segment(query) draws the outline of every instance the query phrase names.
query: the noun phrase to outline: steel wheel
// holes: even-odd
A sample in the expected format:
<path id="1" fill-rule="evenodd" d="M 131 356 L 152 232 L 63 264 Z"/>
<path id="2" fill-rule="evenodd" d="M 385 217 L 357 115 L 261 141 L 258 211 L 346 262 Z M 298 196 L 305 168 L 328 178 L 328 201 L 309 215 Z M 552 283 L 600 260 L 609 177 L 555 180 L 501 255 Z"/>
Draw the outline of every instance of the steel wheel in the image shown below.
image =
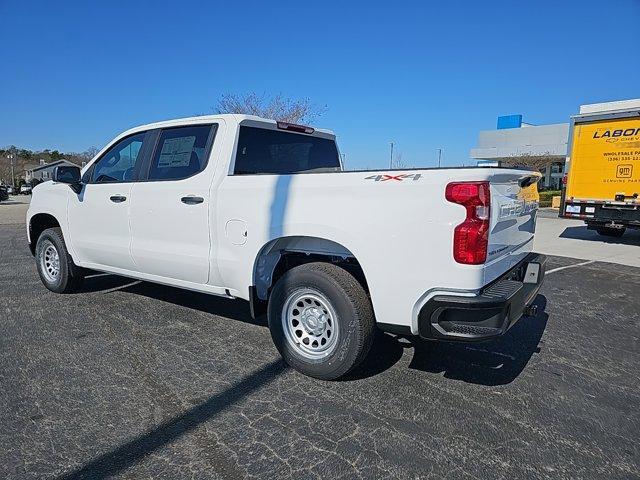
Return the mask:
<path id="1" fill-rule="evenodd" d="M 335 348 L 339 334 L 338 318 L 330 302 L 320 292 L 308 288 L 304 288 L 291 293 L 284 303 L 282 314 L 283 331 L 288 342 L 299 354 L 308 359 L 319 359 L 328 356 Z"/>
<path id="2" fill-rule="evenodd" d="M 58 252 L 55 246 L 49 240 L 45 240 L 40 256 L 41 270 L 47 281 L 51 283 L 57 282 L 60 272 L 60 260 Z"/>
<path id="3" fill-rule="evenodd" d="M 362 362 L 370 348 L 375 330 L 375 319 L 368 295 L 356 278 L 340 266 L 322 262 L 310 262 L 291 268 L 280 277 L 271 291 L 268 307 L 268 320 L 270 332 L 275 345 L 287 364 L 302 373 L 319 379 L 330 380 L 339 378 L 356 368 Z"/>

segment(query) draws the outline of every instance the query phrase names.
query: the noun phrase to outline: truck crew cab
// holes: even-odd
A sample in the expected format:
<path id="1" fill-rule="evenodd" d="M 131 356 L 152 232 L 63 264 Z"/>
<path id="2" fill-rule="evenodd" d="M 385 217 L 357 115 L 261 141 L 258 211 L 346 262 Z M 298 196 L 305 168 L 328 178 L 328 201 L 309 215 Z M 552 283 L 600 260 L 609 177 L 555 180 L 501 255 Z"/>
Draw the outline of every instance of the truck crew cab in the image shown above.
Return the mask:
<path id="1" fill-rule="evenodd" d="M 401 171 L 343 171 L 333 132 L 243 115 L 230 114 L 173 120 L 134 128 L 118 136 L 81 170 L 74 167 L 57 167 L 52 180 L 36 186 L 27 215 L 28 240 L 43 284 L 55 293 L 73 292 L 79 285 L 87 268 L 194 291 L 248 300 L 254 316 L 266 311 L 273 341 L 287 363 L 305 374 L 324 379 L 335 379 L 354 369 L 368 354 L 375 329 L 436 340 L 475 341 L 496 338 L 528 312 L 544 278 L 545 258 L 532 252 L 537 207 L 536 172 L 497 168 L 420 169 Z"/>

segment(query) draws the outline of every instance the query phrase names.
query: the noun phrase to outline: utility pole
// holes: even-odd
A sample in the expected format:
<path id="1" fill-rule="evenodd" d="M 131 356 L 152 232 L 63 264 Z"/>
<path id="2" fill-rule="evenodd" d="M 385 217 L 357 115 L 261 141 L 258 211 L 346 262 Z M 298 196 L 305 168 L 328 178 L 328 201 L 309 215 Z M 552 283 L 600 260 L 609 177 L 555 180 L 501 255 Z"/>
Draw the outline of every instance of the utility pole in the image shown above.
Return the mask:
<path id="1" fill-rule="evenodd" d="M 393 154 L 394 142 L 390 142 L 390 158 L 389 169 L 393 169 Z"/>
<path id="2" fill-rule="evenodd" d="M 437 149 L 438 153 L 438 168 L 442 167 L 441 166 L 441 160 L 442 152 L 442 148 L 439 148 Z"/>
<path id="3" fill-rule="evenodd" d="M 14 189 L 15 189 L 15 178 L 14 173 L 13 160 L 14 156 L 13 154 L 9 154 L 8 157 L 10 161 L 11 171 L 11 184 Z"/>

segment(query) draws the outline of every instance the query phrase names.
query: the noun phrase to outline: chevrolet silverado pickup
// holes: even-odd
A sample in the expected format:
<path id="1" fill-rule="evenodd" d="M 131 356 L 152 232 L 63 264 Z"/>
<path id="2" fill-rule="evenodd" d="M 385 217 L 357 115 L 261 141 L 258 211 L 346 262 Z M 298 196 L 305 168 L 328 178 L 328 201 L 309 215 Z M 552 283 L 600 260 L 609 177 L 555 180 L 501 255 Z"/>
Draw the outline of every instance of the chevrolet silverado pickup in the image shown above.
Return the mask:
<path id="1" fill-rule="evenodd" d="M 544 278 L 545 257 L 532 252 L 537 209 L 537 172 L 500 168 L 454 168 L 381 171 L 344 171 L 333 132 L 245 115 L 227 114 L 166 121 L 134 128 L 119 135 L 82 169 L 59 165 L 50 180 L 35 187 L 26 220 L 29 244 L 44 286 L 57 293 L 75 292 L 88 271 L 101 271 L 192 291 L 248 300 L 252 315 L 266 314 L 272 338 L 284 361 L 304 374 L 323 379 L 336 379 L 353 370 L 368 354 L 376 329 L 430 340 L 461 341 L 489 340 L 505 333 L 522 316 L 534 313 L 533 302 Z"/>

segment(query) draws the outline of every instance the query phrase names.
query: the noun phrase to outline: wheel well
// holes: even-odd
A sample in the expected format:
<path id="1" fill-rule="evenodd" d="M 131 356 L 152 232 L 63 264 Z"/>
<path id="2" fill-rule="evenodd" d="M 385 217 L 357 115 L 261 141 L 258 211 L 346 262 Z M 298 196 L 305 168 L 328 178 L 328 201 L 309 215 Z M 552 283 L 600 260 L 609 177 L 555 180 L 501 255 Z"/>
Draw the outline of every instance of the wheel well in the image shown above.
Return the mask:
<path id="1" fill-rule="evenodd" d="M 272 241 L 262 249 L 255 263 L 253 279 L 256 301 L 266 301 L 274 284 L 289 270 L 297 266 L 313 262 L 321 262 L 334 264 L 344 269 L 355 277 L 368 294 L 369 290 L 363 270 L 358 260 L 347 248 L 333 241 L 312 237 L 288 237 Z"/>
<path id="2" fill-rule="evenodd" d="M 351 273 L 362 286 L 368 295 L 369 291 L 365 276 L 361 266 L 355 257 L 345 257 L 321 253 L 310 253 L 304 252 L 284 250 L 277 252 L 276 260 L 271 274 L 254 279 L 257 284 L 249 287 L 249 297 L 251 314 L 254 319 L 261 315 L 266 314 L 268 301 L 272 288 L 281 277 L 288 271 L 297 266 L 308 263 L 317 262 L 330 263 L 338 266 Z"/>
<path id="3" fill-rule="evenodd" d="M 271 287 L 289 270 L 297 266 L 302 265 L 307 263 L 318 262 L 330 263 L 339 266 L 354 276 L 363 287 L 367 293 L 369 292 L 364 273 L 361 266 L 355 257 L 348 257 L 344 258 L 340 256 L 312 253 L 304 253 L 292 251 L 284 251 L 280 260 L 276 265 L 271 282 Z"/>
<path id="4" fill-rule="evenodd" d="M 42 214 L 37 214 L 32 217 L 29 224 L 30 238 L 30 249 L 32 254 L 35 254 L 35 249 L 37 241 L 43 231 L 49 228 L 60 227 L 59 223 L 55 217 L 49 214 L 40 213 Z"/>

